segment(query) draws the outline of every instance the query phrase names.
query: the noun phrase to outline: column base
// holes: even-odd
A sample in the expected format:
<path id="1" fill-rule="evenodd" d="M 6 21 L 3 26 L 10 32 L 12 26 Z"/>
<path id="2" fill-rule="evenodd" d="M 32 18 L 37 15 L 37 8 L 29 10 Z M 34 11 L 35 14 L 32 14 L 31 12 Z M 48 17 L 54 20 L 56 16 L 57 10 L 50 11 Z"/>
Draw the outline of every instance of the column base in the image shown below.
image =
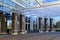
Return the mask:
<path id="1" fill-rule="evenodd" d="M 54 31 L 49 31 L 52 32 L 56 32 Z"/>
<path id="2" fill-rule="evenodd" d="M 12 30 L 11 36 L 12 35 L 18 35 L 18 30 Z"/>
<path id="3" fill-rule="evenodd" d="M 11 33 L 11 35 L 18 35 L 18 33 Z"/>
<path id="4" fill-rule="evenodd" d="M 43 31 L 39 31 L 39 33 L 43 33 Z"/>
<path id="5" fill-rule="evenodd" d="M 27 31 L 22 31 L 20 32 L 18 33 L 20 34 L 27 34 Z"/>
<path id="6" fill-rule="evenodd" d="M 44 32 L 48 32 L 50 31 L 46 31 Z"/>
<path id="7" fill-rule="evenodd" d="M 6 33 L 0 33 L 1 34 L 8 34 Z"/>

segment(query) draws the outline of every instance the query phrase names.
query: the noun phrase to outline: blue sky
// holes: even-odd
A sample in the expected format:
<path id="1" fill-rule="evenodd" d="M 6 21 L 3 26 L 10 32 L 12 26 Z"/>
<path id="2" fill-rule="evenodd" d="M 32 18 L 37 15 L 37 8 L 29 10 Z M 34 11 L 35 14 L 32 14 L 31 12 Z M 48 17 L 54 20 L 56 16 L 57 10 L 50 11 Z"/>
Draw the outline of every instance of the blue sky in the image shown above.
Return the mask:
<path id="1" fill-rule="evenodd" d="M 60 1 L 58 0 L 43 0 L 43 3 L 47 3 L 56 1 Z"/>
<path id="2" fill-rule="evenodd" d="M 60 21 L 60 16 L 53 17 L 54 20 L 54 24 L 56 24 L 56 22 Z"/>
<path id="3" fill-rule="evenodd" d="M 10 4 L 8 5 L 14 6 L 14 3 L 9 0 L 6 0 L 5 3 Z"/>

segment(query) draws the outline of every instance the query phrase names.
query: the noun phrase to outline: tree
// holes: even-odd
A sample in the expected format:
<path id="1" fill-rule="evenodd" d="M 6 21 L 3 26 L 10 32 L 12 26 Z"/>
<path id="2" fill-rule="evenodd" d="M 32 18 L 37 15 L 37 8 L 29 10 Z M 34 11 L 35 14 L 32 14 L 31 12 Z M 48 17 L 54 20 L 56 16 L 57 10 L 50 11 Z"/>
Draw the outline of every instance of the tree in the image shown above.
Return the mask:
<path id="1" fill-rule="evenodd" d="M 60 28 L 60 22 L 59 20 L 56 24 L 56 27 L 59 28 Z"/>
<path id="2" fill-rule="evenodd" d="M 7 28 L 10 29 L 12 29 L 12 23 L 10 23 Z"/>

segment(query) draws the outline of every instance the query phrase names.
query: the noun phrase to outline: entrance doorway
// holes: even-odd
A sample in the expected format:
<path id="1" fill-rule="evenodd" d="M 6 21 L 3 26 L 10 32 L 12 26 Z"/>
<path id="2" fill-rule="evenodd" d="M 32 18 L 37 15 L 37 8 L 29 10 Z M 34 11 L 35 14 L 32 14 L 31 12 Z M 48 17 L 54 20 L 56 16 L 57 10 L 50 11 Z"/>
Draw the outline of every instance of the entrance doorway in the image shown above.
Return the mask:
<path id="1" fill-rule="evenodd" d="M 28 33 L 30 30 L 30 17 L 25 17 L 25 28 L 27 31 Z"/>
<path id="2" fill-rule="evenodd" d="M 7 33 L 10 34 L 11 34 L 12 30 L 12 22 L 13 21 L 9 20 L 7 22 Z"/>

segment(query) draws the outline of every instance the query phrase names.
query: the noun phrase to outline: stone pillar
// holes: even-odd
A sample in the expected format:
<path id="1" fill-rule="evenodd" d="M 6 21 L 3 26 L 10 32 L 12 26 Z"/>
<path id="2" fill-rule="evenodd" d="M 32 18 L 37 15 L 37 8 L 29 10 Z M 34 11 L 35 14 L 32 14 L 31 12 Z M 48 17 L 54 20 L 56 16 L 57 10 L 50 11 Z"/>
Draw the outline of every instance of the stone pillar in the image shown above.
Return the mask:
<path id="1" fill-rule="evenodd" d="M 44 18 L 44 31 L 47 32 L 48 32 L 48 18 Z"/>
<path id="2" fill-rule="evenodd" d="M 39 17 L 39 32 L 43 32 L 42 27 L 42 19 L 43 18 Z"/>
<path id="3" fill-rule="evenodd" d="M 17 13 L 12 13 L 12 35 L 17 35 L 18 34 L 17 23 Z"/>
<path id="4" fill-rule="evenodd" d="M 2 16 L 3 13 L 0 13 L 0 35 L 1 33 L 1 28 Z"/>
<path id="5" fill-rule="evenodd" d="M 27 31 L 25 29 L 25 22 L 24 15 L 22 14 L 20 14 L 20 21 L 19 19 L 20 27 L 20 32 L 18 33 L 22 34 L 26 34 Z"/>
<path id="6" fill-rule="evenodd" d="M 33 23 L 32 16 L 30 16 L 30 30 L 33 31 Z"/>
<path id="7" fill-rule="evenodd" d="M 53 27 L 53 18 L 50 18 L 50 31 L 53 32 L 54 32 Z"/>
<path id="8" fill-rule="evenodd" d="M 1 25 L 1 33 L 3 34 L 7 34 L 7 19 L 5 15 L 6 14 L 2 14 L 2 18 Z"/>

